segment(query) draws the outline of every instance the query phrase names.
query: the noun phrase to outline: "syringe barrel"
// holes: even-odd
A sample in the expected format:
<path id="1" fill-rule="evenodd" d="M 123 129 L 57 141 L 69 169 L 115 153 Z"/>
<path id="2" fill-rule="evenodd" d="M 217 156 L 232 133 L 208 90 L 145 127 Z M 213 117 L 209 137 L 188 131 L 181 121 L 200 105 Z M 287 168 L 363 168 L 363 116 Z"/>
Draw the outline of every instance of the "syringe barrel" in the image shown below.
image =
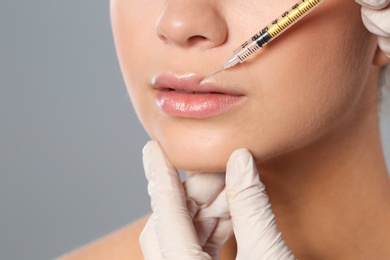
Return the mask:
<path id="1" fill-rule="evenodd" d="M 243 62 L 260 49 L 265 46 L 288 29 L 294 24 L 321 4 L 325 0 L 303 0 L 296 4 L 291 8 L 285 12 L 279 17 L 273 21 L 267 26 L 254 35 L 235 50 L 233 56 L 229 58 L 230 61 L 235 60 L 234 65 L 230 66 L 226 66 L 228 62 L 225 64 L 225 68 L 231 67 L 238 63 L 242 63 Z M 230 64 L 234 64 L 231 61 Z"/>

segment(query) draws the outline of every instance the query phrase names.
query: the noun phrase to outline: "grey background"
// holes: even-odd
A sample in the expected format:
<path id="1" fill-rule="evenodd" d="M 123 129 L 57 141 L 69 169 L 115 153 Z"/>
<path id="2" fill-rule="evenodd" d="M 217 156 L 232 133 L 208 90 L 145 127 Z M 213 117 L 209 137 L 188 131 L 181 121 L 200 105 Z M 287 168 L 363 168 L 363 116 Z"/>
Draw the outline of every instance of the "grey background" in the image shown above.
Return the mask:
<path id="1" fill-rule="evenodd" d="M 50 0 L 21 1 L 17 0 L 1 0 L 0 5 L 0 259 L 49 259 L 64 253 L 112 231 L 149 212 L 149 204 L 141 162 L 141 149 L 148 139 L 137 119 L 129 101 L 117 62 L 109 22 L 109 0 L 62 1 Z M 390 134 L 385 134 L 387 161 L 390 162 Z M 383 133 L 390 131 L 390 108 L 386 119 L 383 123 Z"/>

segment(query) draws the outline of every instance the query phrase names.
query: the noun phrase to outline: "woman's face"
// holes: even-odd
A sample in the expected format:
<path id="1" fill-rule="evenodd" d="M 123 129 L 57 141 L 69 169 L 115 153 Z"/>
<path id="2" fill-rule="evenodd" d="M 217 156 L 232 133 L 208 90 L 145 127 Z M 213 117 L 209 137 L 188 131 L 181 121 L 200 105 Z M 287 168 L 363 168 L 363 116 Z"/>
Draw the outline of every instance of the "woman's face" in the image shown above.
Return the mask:
<path id="1" fill-rule="evenodd" d="M 332 132 L 358 108 L 372 65 L 372 60 L 376 49 L 375 38 L 368 34 L 361 22 L 359 6 L 350 0 L 328 0 L 288 31 L 246 62 L 216 74 L 203 85 L 199 84 L 200 80 L 220 67 L 238 46 L 298 1 L 237 0 L 111 0 L 111 14 L 115 41 L 122 71 L 132 102 L 143 125 L 152 138 L 159 141 L 171 162 L 179 168 L 192 171 L 223 171 L 229 156 L 237 148 L 248 148 L 259 162 L 313 143 Z"/>

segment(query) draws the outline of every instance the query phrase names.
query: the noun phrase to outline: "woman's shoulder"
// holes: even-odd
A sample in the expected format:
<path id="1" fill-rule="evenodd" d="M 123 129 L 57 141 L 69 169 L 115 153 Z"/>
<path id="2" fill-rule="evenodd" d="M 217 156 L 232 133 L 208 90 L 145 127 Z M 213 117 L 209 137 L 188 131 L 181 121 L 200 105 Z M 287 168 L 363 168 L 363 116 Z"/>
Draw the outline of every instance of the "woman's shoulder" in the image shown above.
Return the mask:
<path id="1" fill-rule="evenodd" d="M 139 237 L 149 217 L 148 215 L 138 220 L 97 240 L 70 253 L 60 257 L 56 260 L 105 260 L 109 259 L 122 260 L 142 260 L 143 257 L 139 242 Z M 220 258 L 226 260 L 235 259 L 236 245 L 233 237 L 224 247 Z"/>
<path id="2" fill-rule="evenodd" d="M 130 259 L 132 260 L 143 259 L 142 252 L 139 243 L 139 237 L 147 221 L 149 216 L 145 216 L 137 221 L 119 229 L 89 244 L 58 258 L 57 260 L 95 260 L 108 260 L 106 259 L 125 260 Z"/>

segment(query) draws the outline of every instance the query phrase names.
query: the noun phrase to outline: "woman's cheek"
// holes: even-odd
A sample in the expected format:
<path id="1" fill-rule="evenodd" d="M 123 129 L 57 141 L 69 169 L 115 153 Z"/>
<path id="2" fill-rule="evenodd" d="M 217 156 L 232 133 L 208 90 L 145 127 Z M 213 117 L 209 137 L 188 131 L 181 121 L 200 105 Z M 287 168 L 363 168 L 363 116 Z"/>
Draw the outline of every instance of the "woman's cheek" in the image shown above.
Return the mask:
<path id="1" fill-rule="evenodd" d="M 140 30 L 123 12 L 123 23 L 127 25 L 128 34 L 119 26 L 117 39 L 121 65 L 132 102 L 143 125 L 152 138 L 159 141 L 173 164 L 179 168 L 191 171 L 223 171 L 230 154 L 236 149 L 246 147 L 254 154 L 256 159 L 260 161 L 300 148 L 320 138 L 340 123 L 357 100 L 363 88 L 360 74 L 367 69 L 359 65 L 367 62 L 367 57 L 358 52 L 365 48 L 361 30 L 355 31 L 337 26 L 343 23 L 340 13 L 325 11 L 317 17 L 313 17 L 303 24 L 288 32 L 268 47 L 266 52 L 247 64 L 224 72 L 226 76 L 230 77 L 249 89 L 249 105 L 227 120 L 216 119 L 207 121 L 185 120 L 171 118 L 161 112 L 155 104 L 149 80 L 153 72 L 151 68 L 158 70 L 165 66 L 162 52 L 156 51 L 156 42 L 146 40 L 156 38 L 149 30 Z M 355 19 L 357 28 L 360 11 L 356 10 L 345 22 L 352 24 L 351 20 Z M 150 50 L 150 55 L 146 55 L 142 51 L 145 46 Z M 152 27 L 150 20 L 148 27 Z"/>

